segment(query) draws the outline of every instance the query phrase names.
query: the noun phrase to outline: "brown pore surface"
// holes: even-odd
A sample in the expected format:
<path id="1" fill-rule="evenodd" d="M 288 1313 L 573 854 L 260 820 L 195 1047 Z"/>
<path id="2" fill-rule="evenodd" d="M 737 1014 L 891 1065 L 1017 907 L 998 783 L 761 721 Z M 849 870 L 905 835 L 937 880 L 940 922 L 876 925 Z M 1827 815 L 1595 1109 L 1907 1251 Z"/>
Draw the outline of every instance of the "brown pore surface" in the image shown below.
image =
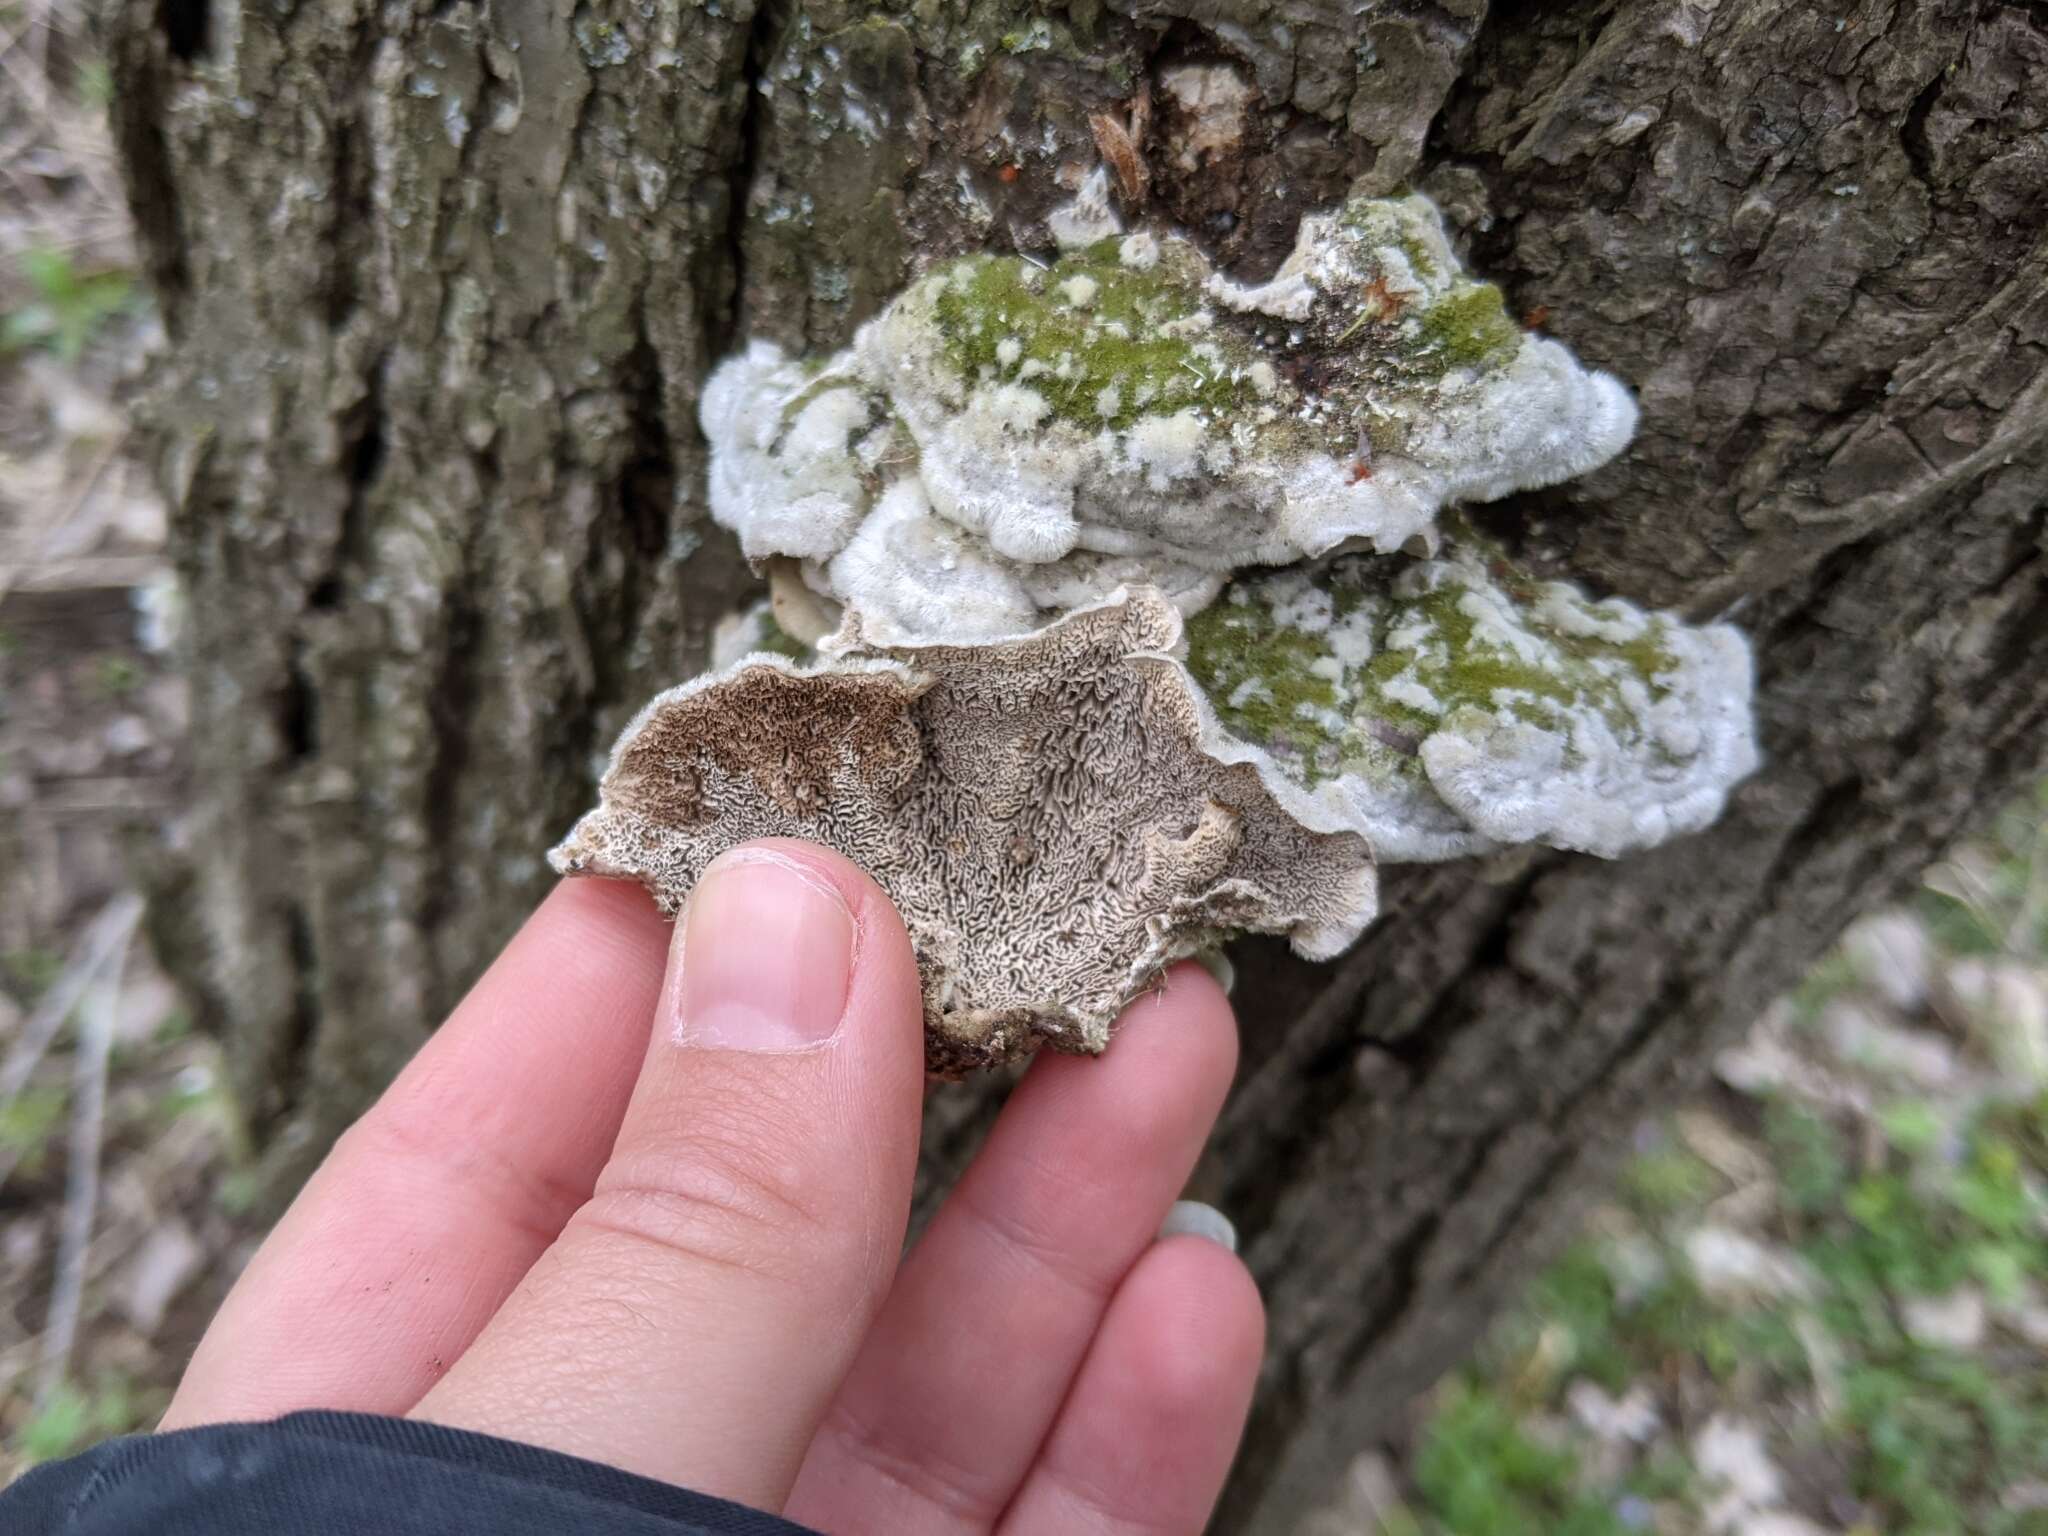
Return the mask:
<path id="1" fill-rule="evenodd" d="M 672 915 L 716 855 L 756 837 L 801 837 L 839 849 L 872 874 L 902 912 L 924 975 L 929 1069 L 949 1073 L 1025 1055 L 1040 1045 L 1099 1052 L 1118 1013 L 1172 962 L 1238 930 L 1290 934 L 1305 952 L 1340 950 L 1371 915 L 1374 874 L 1363 839 L 1302 824 L 1318 816 L 1296 792 L 1273 789 L 1254 763 L 1217 759 L 1218 730 L 1184 668 L 1163 654 L 1179 637 L 1179 616 L 1157 592 L 1144 587 L 1022 639 L 978 647 L 889 647 L 865 655 L 855 631 L 849 659 L 805 672 L 767 655 L 663 695 L 630 726 L 600 787 L 601 801 L 553 856 L 564 872 L 638 878 Z"/>

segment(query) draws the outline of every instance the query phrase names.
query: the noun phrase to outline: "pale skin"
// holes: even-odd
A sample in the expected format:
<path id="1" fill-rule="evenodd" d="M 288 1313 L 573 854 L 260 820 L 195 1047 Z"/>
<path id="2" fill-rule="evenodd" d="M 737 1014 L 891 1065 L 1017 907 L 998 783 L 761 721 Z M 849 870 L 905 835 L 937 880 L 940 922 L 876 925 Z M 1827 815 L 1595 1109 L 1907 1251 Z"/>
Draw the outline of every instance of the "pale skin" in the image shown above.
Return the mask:
<path id="1" fill-rule="evenodd" d="M 1128 1010 L 1106 1056 L 1035 1061 L 978 1157 L 916 1246 L 902 1257 L 924 1084 L 918 977 L 901 922 L 878 886 L 837 854 L 789 842 L 750 845 L 715 862 L 673 933 L 637 886 L 583 879 L 557 888 L 379 1102 L 345 1135 L 253 1260 L 200 1344 L 162 1427 L 254 1419 L 312 1407 L 402 1415 L 527 1441 L 746 1503 L 832 1533 L 1173 1536 L 1203 1529 L 1240 1436 L 1263 1346 L 1263 1312 L 1249 1272 L 1228 1249 L 1193 1235 L 1154 1239 L 1216 1119 L 1236 1063 L 1236 1030 L 1226 999 L 1201 969 L 1185 964 Z"/>

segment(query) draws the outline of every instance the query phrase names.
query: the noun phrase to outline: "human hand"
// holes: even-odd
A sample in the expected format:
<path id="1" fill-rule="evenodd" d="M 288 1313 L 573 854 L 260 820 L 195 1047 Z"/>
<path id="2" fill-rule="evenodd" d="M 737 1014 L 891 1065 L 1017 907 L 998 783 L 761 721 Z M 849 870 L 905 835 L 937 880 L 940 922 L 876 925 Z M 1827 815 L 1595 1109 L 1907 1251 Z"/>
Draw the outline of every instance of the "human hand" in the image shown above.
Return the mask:
<path id="1" fill-rule="evenodd" d="M 928 1232 L 899 1266 L 918 1142 L 923 1076 L 918 976 L 900 920 L 878 887 L 838 855 L 785 841 L 734 849 L 708 870 L 673 936 L 637 887 L 585 880 L 559 886 L 373 1109 L 344 1136 L 250 1264 L 201 1343 L 164 1421 L 167 1429 L 318 1407 L 412 1417 L 534 1443 L 746 1503 L 834 1533 L 1198 1532 L 1206 1521 L 1240 1434 L 1262 1348 L 1263 1314 L 1249 1273 L 1225 1247 L 1191 1236 L 1153 1240 L 1215 1120 L 1235 1065 L 1229 1005 L 1206 973 L 1185 964 L 1131 1010 L 1106 1057 L 1037 1059 Z"/>

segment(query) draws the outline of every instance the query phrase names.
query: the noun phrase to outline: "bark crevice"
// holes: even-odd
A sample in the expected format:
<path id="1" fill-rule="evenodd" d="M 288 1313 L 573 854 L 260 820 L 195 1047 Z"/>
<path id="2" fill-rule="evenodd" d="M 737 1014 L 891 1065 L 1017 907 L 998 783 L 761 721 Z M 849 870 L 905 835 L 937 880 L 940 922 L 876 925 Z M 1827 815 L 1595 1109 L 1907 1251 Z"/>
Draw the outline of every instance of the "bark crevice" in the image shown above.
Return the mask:
<path id="1" fill-rule="evenodd" d="M 727 194 L 726 220 L 721 246 L 726 274 L 723 299 L 707 313 L 705 326 L 706 356 L 720 358 L 735 347 L 744 328 L 740 300 L 747 290 L 748 269 L 747 252 L 752 189 L 763 168 L 773 107 L 768 94 L 758 87 L 773 57 L 782 20 L 783 0 L 758 0 L 748 22 L 741 79 L 745 94 L 735 132 L 736 149 L 726 175 Z"/>
<path id="2" fill-rule="evenodd" d="M 158 23 L 170 56 L 182 63 L 190 63 L 205 57 L 210 47 L 211 19 L 210 0 L 159 0 Z"/>

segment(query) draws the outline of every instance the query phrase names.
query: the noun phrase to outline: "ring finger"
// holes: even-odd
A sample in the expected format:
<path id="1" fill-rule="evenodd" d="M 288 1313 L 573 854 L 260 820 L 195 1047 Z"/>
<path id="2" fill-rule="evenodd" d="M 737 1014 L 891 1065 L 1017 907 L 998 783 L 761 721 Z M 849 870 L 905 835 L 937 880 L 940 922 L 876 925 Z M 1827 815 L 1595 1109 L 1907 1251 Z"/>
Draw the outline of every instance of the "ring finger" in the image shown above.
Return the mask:
<path id="1" fill-rule="evenodd" d="M 1235 1024 L 1221 991 L 1201 968 L 1185 964 L 1172 971 L 1163 992 L 1131 1006 L 1110 1050 L 1100 1061 L 1041 1057 L 1011 1099 L 984 1149 L 904 1265 L 809 1453 L 786 1510 L 790 1518 L 852 1533 L 959 1536 L 990 1531 L 1027 1475 L 1120 1283 L 1150 1243 L 1192 1168 L 1226 1095 L 1236 1060 Z"/>

